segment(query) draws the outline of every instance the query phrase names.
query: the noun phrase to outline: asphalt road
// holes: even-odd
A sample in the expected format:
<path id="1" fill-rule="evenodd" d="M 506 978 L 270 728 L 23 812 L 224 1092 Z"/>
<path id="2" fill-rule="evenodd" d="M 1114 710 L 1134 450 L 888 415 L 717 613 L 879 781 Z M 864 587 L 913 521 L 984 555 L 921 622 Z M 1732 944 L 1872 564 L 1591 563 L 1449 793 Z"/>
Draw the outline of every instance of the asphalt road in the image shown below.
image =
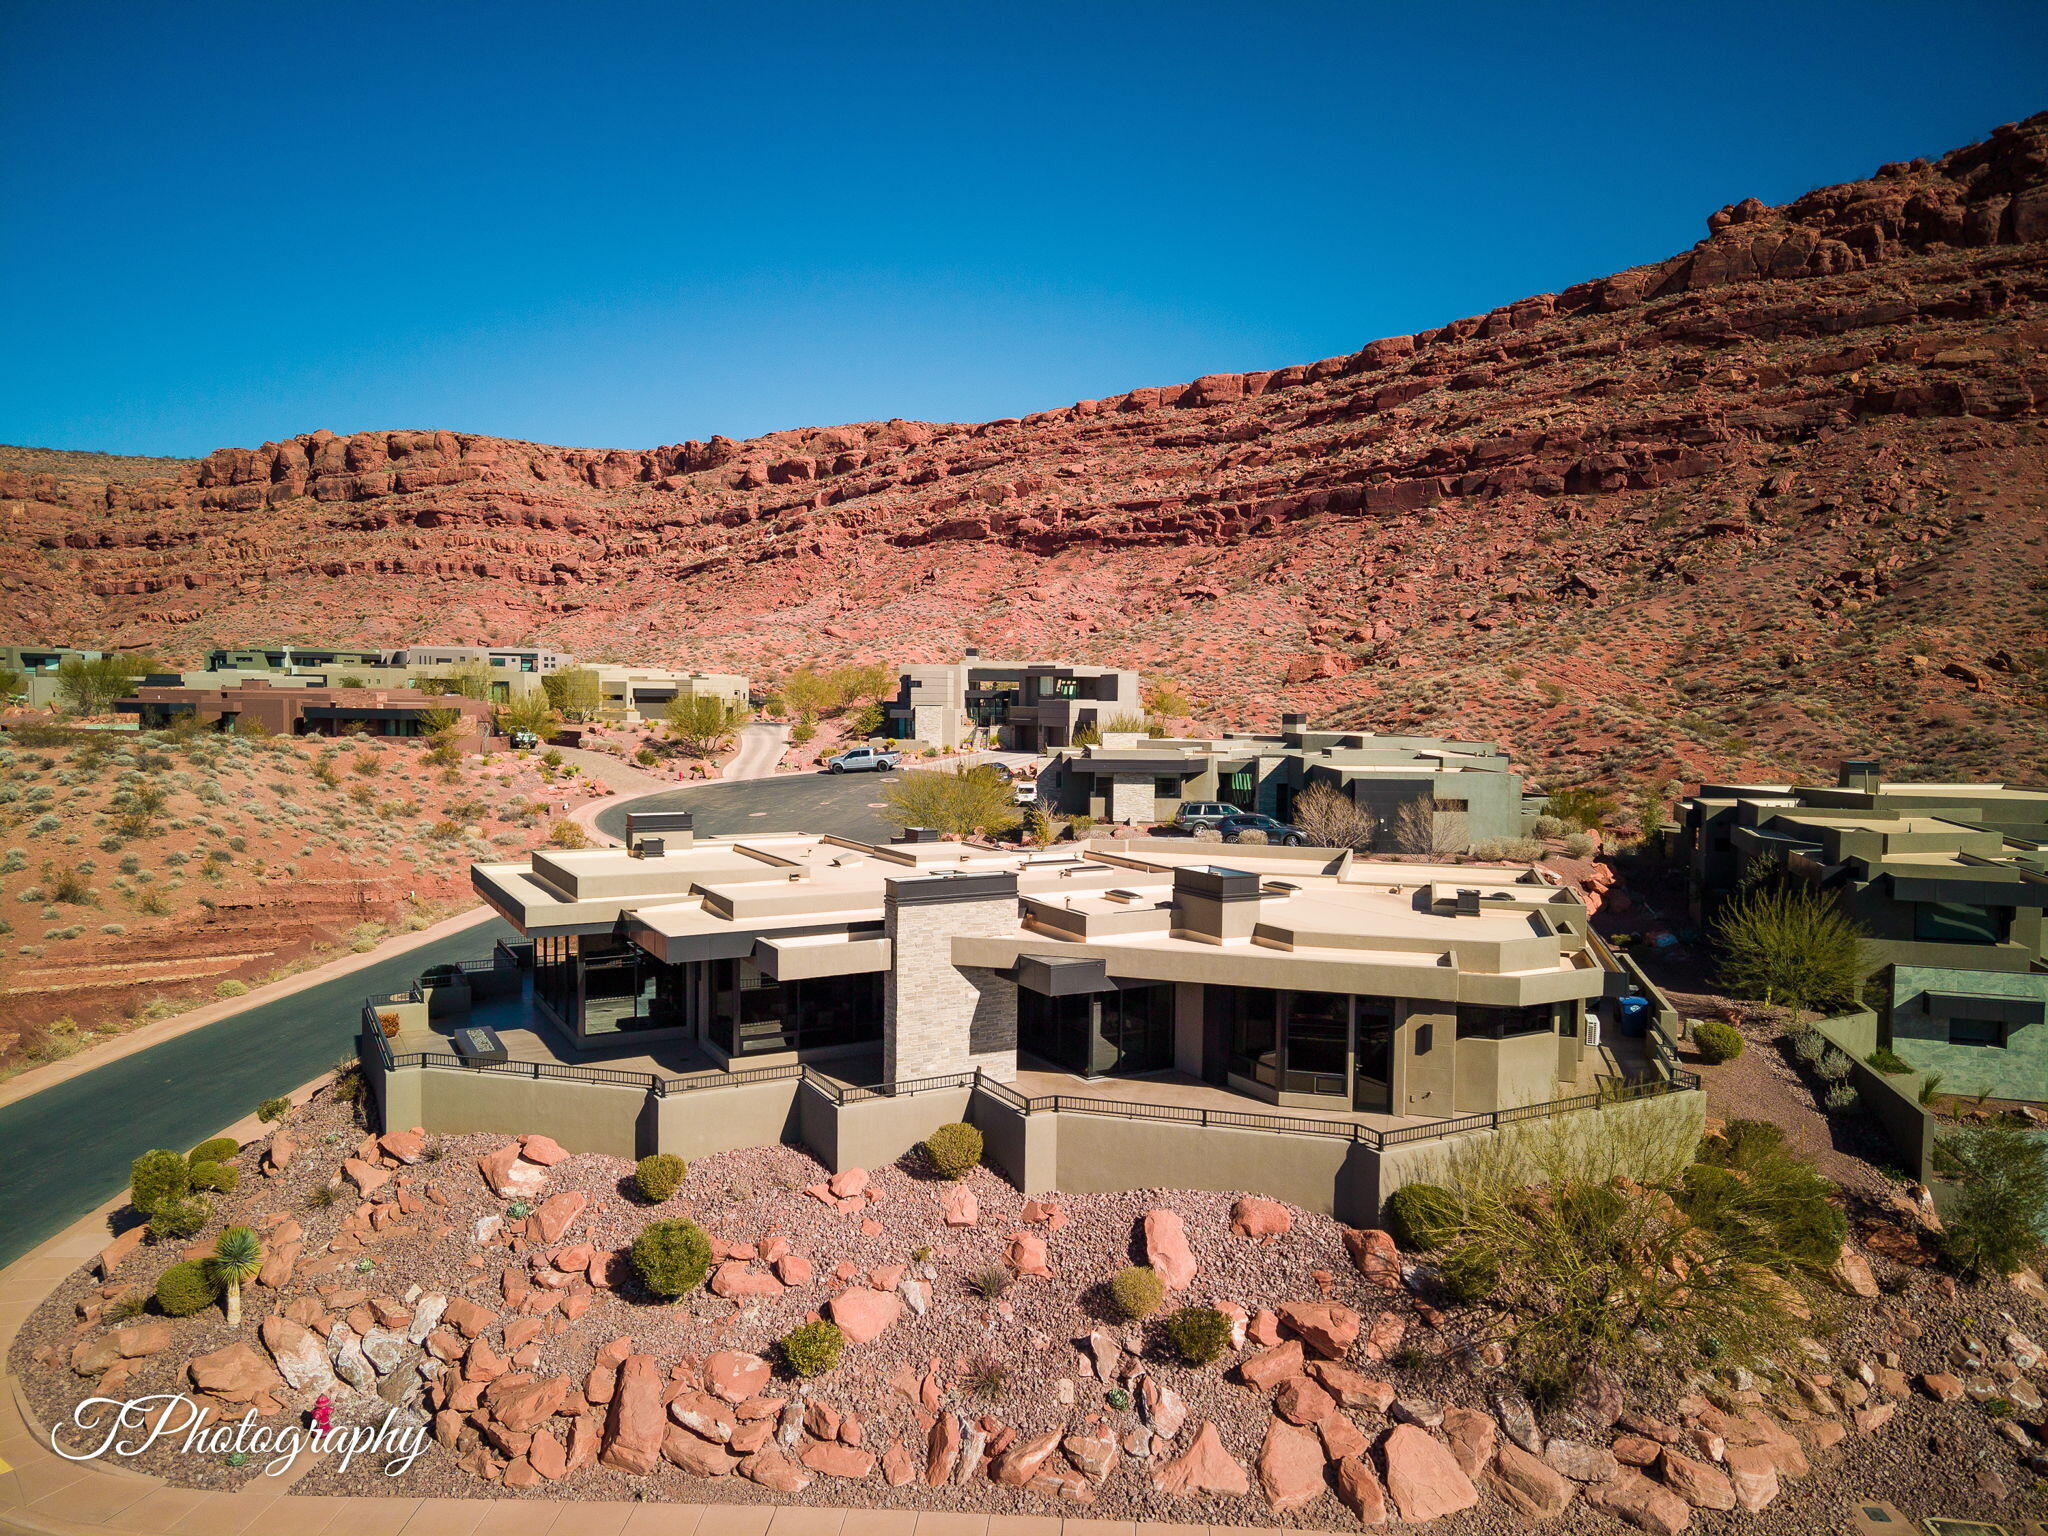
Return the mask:
<path id="1" fill-rule="evenodd" d="M 628 811 L 692 810 L 695 832 L 709 835 L 778 832 L 829 832 L 867 841 L 884 841 L 901 834 L 882 807 L 884 791 L 894 775 L 874 772 L 840 775 L 815 772 L 709 784 L 636 799 L 629 805 L 609 806 L 595 818 L 599 831 L 623 840 Z"/>
<path id="2" fill-rule="evenodd" d="M 433 964 L 485 957 L 497 939 L 513 937 L 510 926 L 495 918 L 440 942 L 407 952 L 275 1002 L 259 1005 L 32 1094 L 0 1111 L 0 1265 L 10 1261 L 125 1188 L 132 1159 L 155 1147 L 185 1150 L 252 1111 L 262 1099 L 286 1093 L 352 1053 L 365 996 L 403 989 Z"/>

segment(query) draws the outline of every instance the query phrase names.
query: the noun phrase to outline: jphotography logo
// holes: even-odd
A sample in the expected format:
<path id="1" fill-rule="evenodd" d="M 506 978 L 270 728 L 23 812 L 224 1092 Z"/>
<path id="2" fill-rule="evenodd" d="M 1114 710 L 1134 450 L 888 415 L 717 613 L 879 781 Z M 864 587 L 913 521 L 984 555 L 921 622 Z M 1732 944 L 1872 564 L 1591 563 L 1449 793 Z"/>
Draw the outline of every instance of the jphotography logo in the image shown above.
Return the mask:
<path id="1" fill-rule="evenodd" d="M 238 1420 L 205 1421 L 201 1404 L 180 1394 L 159 1394 L 124 1400 L 94 1396 L 74 1408 L 69 1426 L 57 1425 L 50 1430 L 51 1449 L 69 1461 L 84 1462 L 107 1456 L 137 1457 L 158 1444 L 174 1441 L 177 1454 L 262 1458 L 264 1475 L 279 1475 L 305 1450 L 339 1457 L 338 1469 L 345 1472 L 356 1457 L 384 1457 L 383 1474 L 395 1477 L 408 1470 L 425 1450 L 428 1429 L 422 1424 L 398 1424 L 396 1410 L 388 1411 L 380 1423 L 330 1426 L 319 1423 L 260 1424 L 253 1408 Z M 68 1429 L 79 1443 L 68 1447 L 61 1438 Z"/>

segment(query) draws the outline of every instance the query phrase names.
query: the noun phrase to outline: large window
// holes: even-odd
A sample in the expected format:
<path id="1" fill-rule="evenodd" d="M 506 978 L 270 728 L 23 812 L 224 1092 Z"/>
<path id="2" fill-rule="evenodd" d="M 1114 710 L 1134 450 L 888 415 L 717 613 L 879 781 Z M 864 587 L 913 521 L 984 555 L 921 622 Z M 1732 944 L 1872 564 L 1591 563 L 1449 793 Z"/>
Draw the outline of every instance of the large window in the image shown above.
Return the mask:
<path id="1" fill-rule="evenodd" d="M 2001 1047 L 2005 1045 L 2005 1026 L 2002 1020 L 1959 1017 L 1952 1016 L 1948 1022 L 1948 1040 L 1951 1044 L 1974 1045 Z"/>
<path id="2" fill-rule="evenodd" d="M 1173 988 L 1162 984 L 1052 998 L 1027 989 L 1019 988 L 1019 1044 L 1022 1049 L 1065 1070 L 1085 1077 L 1161 1070 L 1172 1065 L 1173 1035 Z"/>
<path id="3" fill-rule="evenodd" d="M 2012 914 L 2011 909 L 1950 902 L 1921 902 L 1914 905 L 1914 936 L 1917 941 L 1962 944 L 1996 944 L 2005 942 L 2009 934 Z"/>
<path id="4" fill-rule="evenodd" d="M 1352 999 L 1347 995 L 1248 988 L 1212 988 L 1212 1005 L 1221 1010 L 1228 1053 L 1228 1069 L 1232 1074 L 1289 1093 L 1341 1097 L 1351 1091 Z M 1383 1031 L 1371 1048 L 1374 1065 L 1386 1072 L 1391 1047 Z"/>
<path id="5" fill-rule="evenodd" d="M 1459 1039 L 1479 1039 L 1496 1040 L 1554 1032 L 1556 1025 L 1556 1007 L 1550 1004 L 1508 1008 L 1462 1004 L 1457 1007 L 1457 1031 Z"/>
<path id="6" fill-rule="evenodd" d="M 709 1039 L 729 1056 L 737 1058 L 865 1043 L 882 1039 L 882 975 L 874 972 L 781 982 L 765 974 L 753 959 L 711 961 L 705 964 Z"/>

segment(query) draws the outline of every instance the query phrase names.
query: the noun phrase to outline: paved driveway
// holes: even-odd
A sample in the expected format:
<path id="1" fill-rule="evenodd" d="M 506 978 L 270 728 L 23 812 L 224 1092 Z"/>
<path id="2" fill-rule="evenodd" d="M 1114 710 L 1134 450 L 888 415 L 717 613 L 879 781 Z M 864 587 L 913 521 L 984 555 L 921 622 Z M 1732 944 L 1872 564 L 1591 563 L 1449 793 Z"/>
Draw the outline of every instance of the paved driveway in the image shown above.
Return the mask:
<path id="1" fill-rule="evenodd" d="M 893 775 L 878 773 L 839 775 L 816 772 L 711 784 L 640 798 L 629 805 L 609 806 L 595 818 L 598 830 L 623 840 L 627 811 L 689 810 L 694 813 L 694 831 L 707 835 L 777 832 L 831 832 L 863 840 L 886 840 L 899 834 L 882 806 L 883 793 Z"/>

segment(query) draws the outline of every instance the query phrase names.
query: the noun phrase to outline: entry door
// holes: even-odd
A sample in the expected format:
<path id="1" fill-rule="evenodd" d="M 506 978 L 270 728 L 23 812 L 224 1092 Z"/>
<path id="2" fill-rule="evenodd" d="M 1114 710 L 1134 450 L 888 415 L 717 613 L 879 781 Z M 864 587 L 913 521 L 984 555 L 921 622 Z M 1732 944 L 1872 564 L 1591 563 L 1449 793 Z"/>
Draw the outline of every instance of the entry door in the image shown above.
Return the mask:
<path id="1" fill-rule="evenodd" d="M 1391 1081 L 1393 1065 L 1394 1015 L 1392 1005 L 1383 999 L 1361 997 L 1355 1000 L 1355 1028 L 1354 1108 L 1358 1111 L 1392 1113 Z"/>

